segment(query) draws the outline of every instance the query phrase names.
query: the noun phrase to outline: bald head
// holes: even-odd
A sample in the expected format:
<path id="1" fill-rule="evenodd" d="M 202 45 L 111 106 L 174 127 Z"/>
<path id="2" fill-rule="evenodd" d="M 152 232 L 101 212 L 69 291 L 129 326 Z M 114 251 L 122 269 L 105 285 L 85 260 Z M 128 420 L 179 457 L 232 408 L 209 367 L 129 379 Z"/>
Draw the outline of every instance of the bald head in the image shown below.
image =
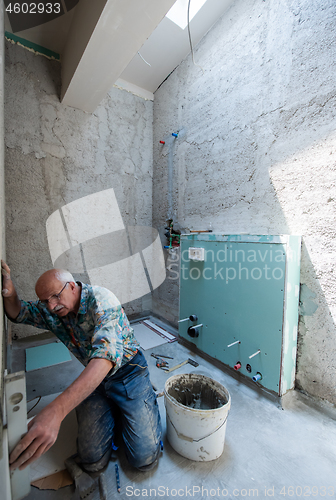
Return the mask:
<path id="1" fill-rule="evenodd" d="M 41 291 L 43 292 L 45 288 L 49 288 L 49 287 L 54 285 L 58 286 L 59 285 L 63 285 L 67 282 L 72 282 L 76 283 L 71 273 L 66 270 L 60 269 L 50 269 L 41 275 L 38 279 L 35 286 L 35 290 L 37 295 L 39 296 Z"/>
<path id="2" fill-rule="evenodd" d="M 48 309 L 59 316 L 65 316 L 71 312 L 76 314 L 79 308 L 81 293 L 81 286 L 77 284 L 70 272 L 62 269 L 51 269 L 42 274 L 36 283 L 35 288 L 36 293 L 40 300 L 47 305 Z"/>

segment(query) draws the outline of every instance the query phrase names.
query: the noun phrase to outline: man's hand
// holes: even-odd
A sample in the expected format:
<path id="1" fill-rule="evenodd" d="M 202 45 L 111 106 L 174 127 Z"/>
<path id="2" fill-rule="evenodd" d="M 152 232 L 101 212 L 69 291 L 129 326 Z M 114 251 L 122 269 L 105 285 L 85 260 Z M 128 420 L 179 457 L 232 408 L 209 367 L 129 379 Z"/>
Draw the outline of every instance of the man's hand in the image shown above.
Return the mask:
<path id="1" fill-rule="evenodd" d="M 21 470 L 27 467 L 32 462 L 38 458 L 50 448 L 56 441 L 62 420 L 60 413 L 52 403 L 45 408 L 32 420 L 28 423 L 28 432 L 19 442 L 10 455 L 9 459 L 11 471 L 17 468 Z"/>
<path id="2" fill-rule="evenodd" d="M 4 306 L 7 316 L 11 319 L 16 319 L 20 313 L 21 307 L 21 303 L 18 297 L 13 283 L 10 276 L 10 269 L 6 263 L 2 259 L 1 262 L 2 284 L 2 293 L 4 301 Z"/>
<path id="3" fill-rule="evenodd" d="M 41 411 L 28 425 L 28 431 L 11 453 L 9 458 L 10 466 L 12 470 L 17 468 L 22 469 L 38 458 L 50 448 L 56 440 L 61 423 L 65 416 L 94 391 L 113 367 L 113 363 L 106 359 L 97 358 L 91 360 L 83 371 L 75 381 L 61 394 L 52 402 Z"/>
<path id="4" fill-rule="evenodd" d="M 12 297 L 16 292 L 10 276 L 10 269 L 6 263 L 2 260 L 1 261 L 2 285 L 2 295 L 5 297 Z"/>

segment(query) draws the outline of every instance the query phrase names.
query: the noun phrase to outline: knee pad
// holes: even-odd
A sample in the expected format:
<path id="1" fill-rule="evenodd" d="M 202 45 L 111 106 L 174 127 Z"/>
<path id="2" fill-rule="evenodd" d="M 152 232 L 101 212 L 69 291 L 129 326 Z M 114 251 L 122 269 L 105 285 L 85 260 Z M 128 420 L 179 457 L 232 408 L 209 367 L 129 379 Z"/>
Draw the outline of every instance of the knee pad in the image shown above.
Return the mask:
<path id="1" fill-rule="evenodd" d="M 143 463 L 140 462 L 140 459 L 137 464 L 133 465 L 139 470 L 145 472 L 151 470 L 156 467 L 158 463 L 159 455 L 161 448 L 161 441 L 156 451 L 152 457 L 148 457 L 144 460 L 142 461 Z M 151 461 L 148 460 L 152 459 L 151 460 Z"/>
<path id="2" fill-rule="evenodd" d="M 86 472 L 102 472 L 107 466 L 111 456 L 112 450 L 113 449 L 109 449 L 98 461 L 91 463 L 85 463 L 81 462 L 81 465 Z"/>

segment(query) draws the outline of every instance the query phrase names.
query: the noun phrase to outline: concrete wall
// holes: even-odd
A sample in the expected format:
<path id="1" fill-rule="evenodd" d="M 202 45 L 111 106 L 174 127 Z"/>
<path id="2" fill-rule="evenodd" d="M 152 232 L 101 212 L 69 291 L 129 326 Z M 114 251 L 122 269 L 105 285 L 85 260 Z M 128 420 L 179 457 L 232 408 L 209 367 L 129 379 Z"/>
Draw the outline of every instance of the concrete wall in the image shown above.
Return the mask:
<path id="1" fill-rule="evenodd" d="M 1 227 L 0 236 L 0 254 L 1 258 L 4 258 L 5 231 L 4 186 L 4 81 L 3 77 L 4 69 L 4 32 L 3 23 L 2 21 L 0 28 L 0 71 L 1 75 L 0 80 L 0 223 Z M 4 491 L 7 492 L 8 482 L 8 475 L 5 462 L 3 458 L 3 451 L 5 448 L 3 445 L 3 428 L 4 406 L 4 381 L 3 379 L 6 366 L 6 348 L 7 344 L 6 333 L 4 328 L 3 313 L 3 304 L 1 300 L 0 311 L 0 390 L 0 479 L 2 484 L 4 484 Z M 0 18 L 3 22 L 4 7 L 2 3 L 0 7 Z"/>
<path id="2" fill-rule="evenodd" d="M 256 234 L 303 234 L 301 284 L 301 313 L 299 331 L 297 386 L 309 393 L 336 403 L 336 270 L 335 266 L 336 142 L 335 86 L 336 62 L 336 8 L 334 0 L 237 0 L 195 49 L 195 60 L 203 69 L 193 65 L 190 55 L 155 93 L 154 110 L 154 226 L 163 234 L 168 212 L 168 159 L 173 158 L 173 192 L 174 220 L 184 229 L 208 229 L 210 222 L 214 230 L 227 234 L 245 233 Z M 168 278 L 154 294 L 154 310 L 176 323 L 178 315 L 178 284 L 174 264 Z M 171 132 L 182 130 L 180 138 L 171 143 Z M 173 253 L 167 263 L 179 258 L 178 253 Z M 164 146 L 158 143 L 165 137 L 169 143 Z"/>
<path id="3" fill-rule="evenodd" d="M 35 299 L 34 285 L 39 275 L 53 266 L 47 239 L 46 222 L 50 215 L 65 205 L 86 196 L 113 188 L 124 226 L 152 226 L 152 139 L 153 104 L 124 91 L 113 88 L 94 113 L 90 114 L 60 104 L 60 64 L 6 42 L 6 73 L 5 78 L 6 176 L 7 257 L 19 294 L 25 299 Z M 151 308 L 150 293 L 143 298 L 130 302 L 126 307 L 128 314 L 134 314 Z M 33 333 L 28 327 L 16 327 L 14 332 L 21 336 Z M 88 281 L 86 272 L 74 274 L 76 278 Z M 102 250 L 98 243 L 91 251 L 97 255 Z M 91 227 L 102 222 L 90 220 Z"/>

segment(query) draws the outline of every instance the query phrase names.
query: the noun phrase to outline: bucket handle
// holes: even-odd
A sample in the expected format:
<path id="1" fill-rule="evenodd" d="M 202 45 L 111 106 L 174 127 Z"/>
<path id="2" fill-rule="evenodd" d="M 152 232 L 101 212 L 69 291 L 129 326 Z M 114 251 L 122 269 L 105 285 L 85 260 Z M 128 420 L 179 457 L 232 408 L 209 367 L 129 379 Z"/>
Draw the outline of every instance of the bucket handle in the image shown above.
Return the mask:
<path id="1" fill-rule="evenodd" d="M 178 438 L 185 440 L 189 442 L 198 442 L 203 440 L 204 439 L 205 439 L 216 432 L 226 423 L 228 416 L 228 412 L 225 419 L 219 427 L 214 431 L 203 437 L 198 439 L 194 439 L 190 437 L 184 435 L 178 431 L 173 423 L 170 418 L 167 412 L 166 411 L 166 416 L 167 416 L 172 426 L 177 434 Z"/>

